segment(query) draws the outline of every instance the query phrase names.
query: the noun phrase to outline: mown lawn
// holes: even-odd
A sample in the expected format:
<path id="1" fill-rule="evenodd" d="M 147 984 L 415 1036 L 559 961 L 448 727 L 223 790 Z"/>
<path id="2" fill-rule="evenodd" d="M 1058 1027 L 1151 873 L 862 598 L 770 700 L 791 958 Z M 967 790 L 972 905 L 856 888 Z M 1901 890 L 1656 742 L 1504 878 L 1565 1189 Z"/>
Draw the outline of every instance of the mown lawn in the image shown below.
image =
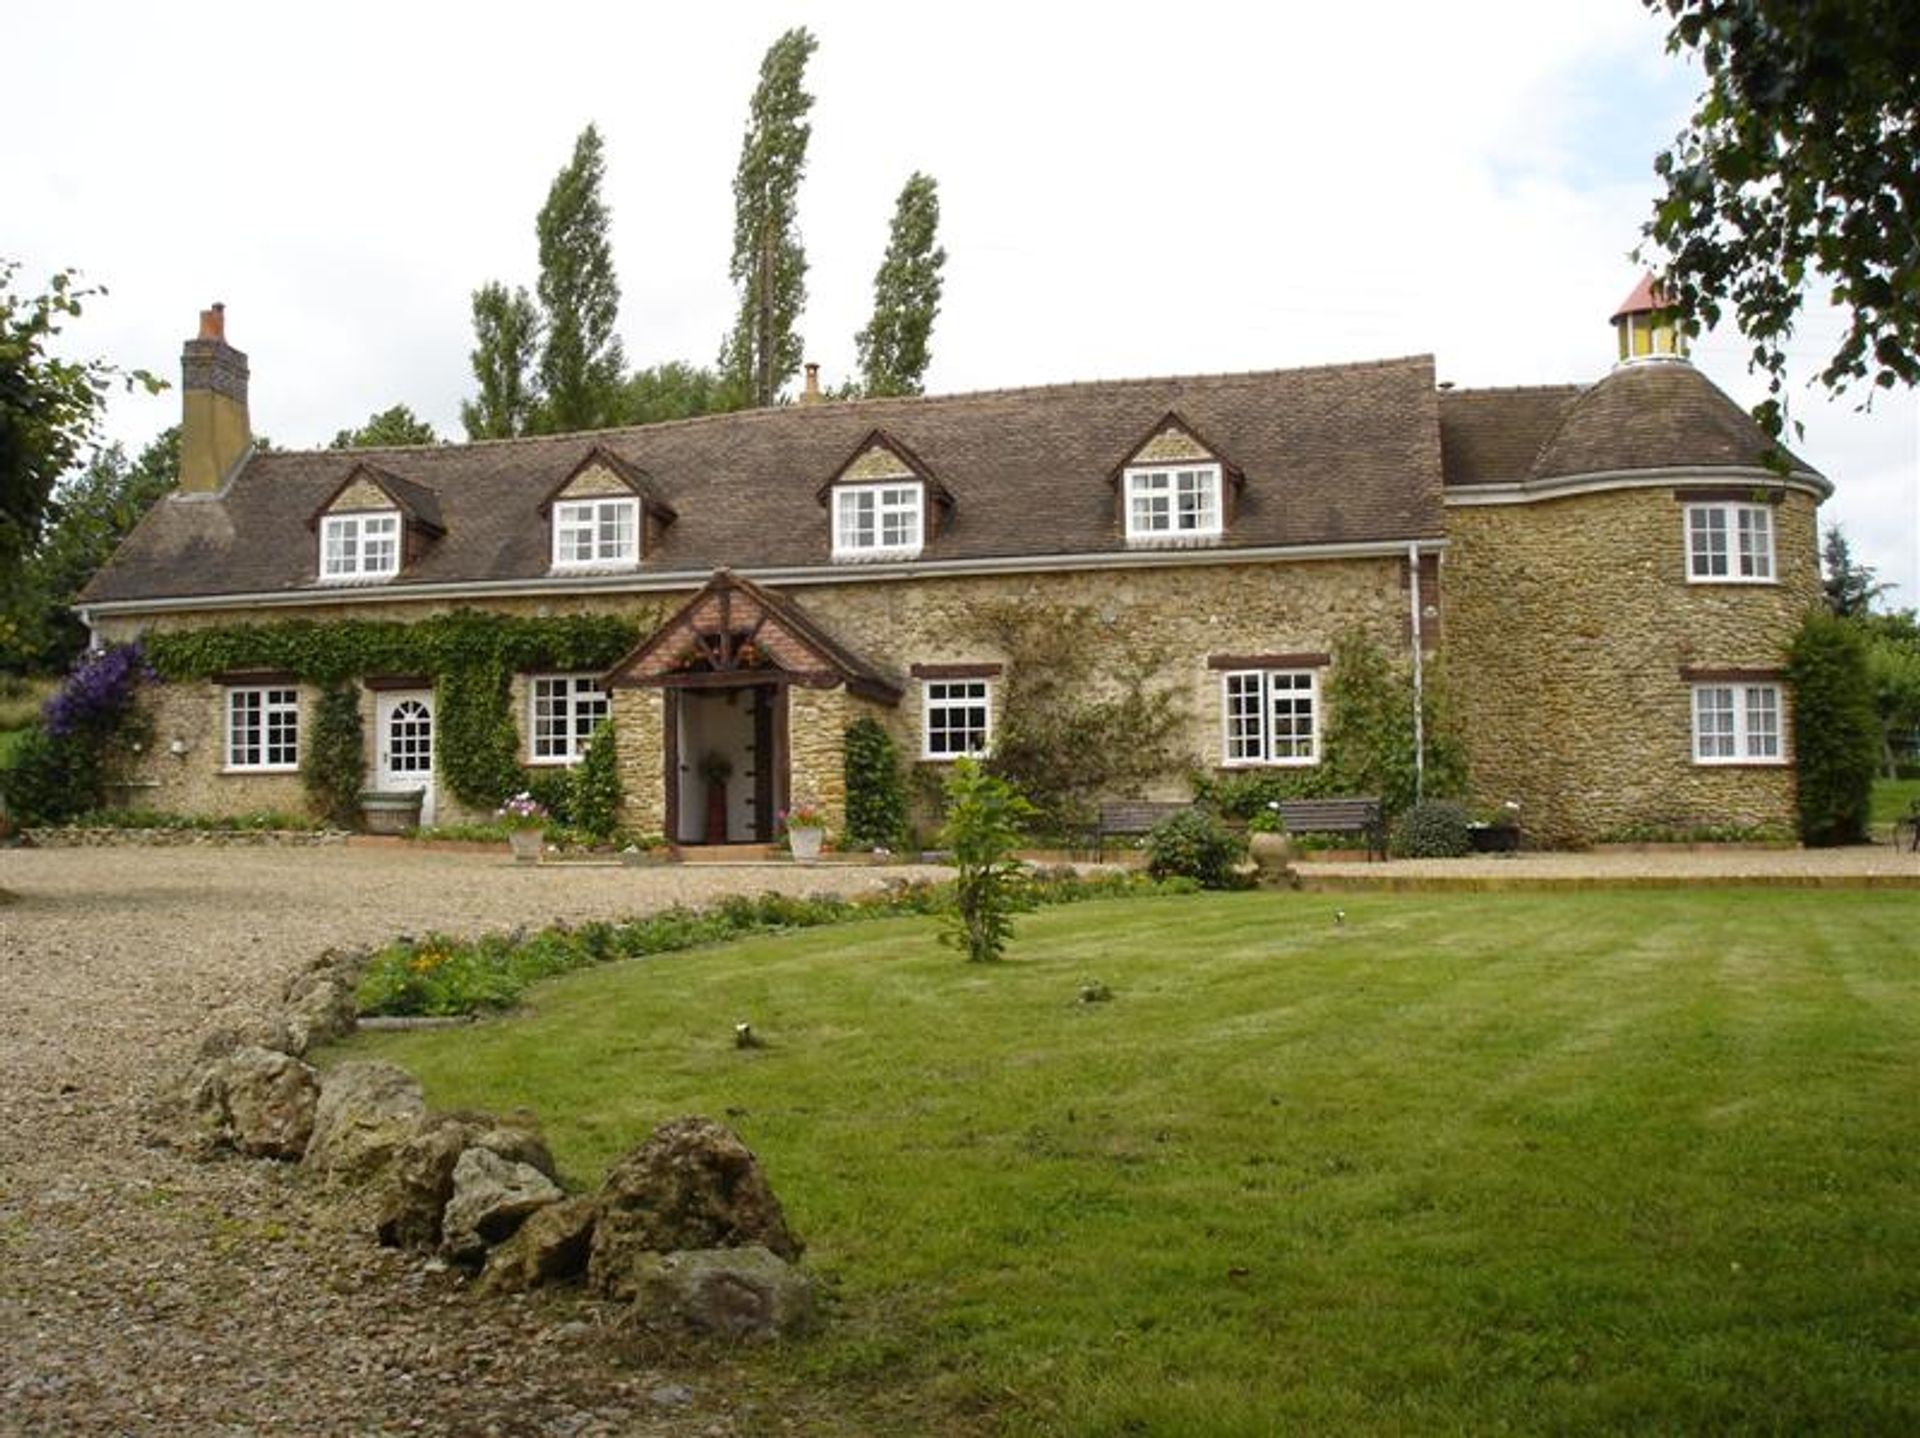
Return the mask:
<path id="1" fill-rule="evenodd" d="M 1877 825 L 1893 823 L 1906 816 L 1920 799 L 1920 779 L 1877 779 L 1872 790 L 1870 821 Z"/>
<path id="2" fill-rule="evenodd" d="M 752 1380 L 844 1416 L 847 1431 L 1102 1434 L 1761 1431 L 1916 1432 L 1920 1421 L 1920 895 L 1716 891 L 1535 896 L 1200 896 L 1076 905 L 1026 916 L 1004 966 L 967 967 L 917 919 L 815 931 L 590 970 L 535 990 L 531 1012 L 471 1029 L 359 1038 L 350 1052 L 396 1058 L 423 1076 L 435 1105 L 533 1106 L 571 1178 L 585 1185 L 664 1117 L 696 1111 L 729 1121 L 758 1152 L 836 1300 L 820 1337 L 747 1359 Z M 770 1039 L 758 1052 L 731 1045 L 742 1018 Z M 1111 1003 L 1077 1002 L 1088 979 L 1112 986 Z"/>

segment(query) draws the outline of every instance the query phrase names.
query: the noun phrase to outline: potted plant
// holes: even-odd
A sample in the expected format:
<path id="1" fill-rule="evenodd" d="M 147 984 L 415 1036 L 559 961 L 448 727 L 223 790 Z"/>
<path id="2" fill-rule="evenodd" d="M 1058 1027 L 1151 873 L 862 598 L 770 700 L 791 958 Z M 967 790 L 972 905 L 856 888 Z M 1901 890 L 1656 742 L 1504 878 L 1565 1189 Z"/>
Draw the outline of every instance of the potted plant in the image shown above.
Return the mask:
<path id="1" fill-rule="evenodd" d="M 505 802 L 495 813 L 495 817 L 508 828 L 509 845 L 517 862 L 532 863 L 540 858 L 544 842 L 544 831 L 550 817 L 547 808 L 525 790 Z"/>
<path id="2" fill-rule="evenodd" d="M 704 841 L 708 844 L 724 844 L 727 840 L 727 785 L 733 773 L 733 764 L 725 754 L 715 750 L 708 750 L 699 761 L 698 770 L 706 785 L 706 807 Z"/>
<path id="3" fill-rule="evenodd" d="M 1249 819 L 1247 825 L 1249 853 L 1258 870 L 1261 881 L 1272 883 L 1285 882 L 1290 879 L 1294 848 L 1293 841 L 1286 831 L 1278 800 L 1270 801 Z"/>
<path id="4" fill-rule="evenodd" d="M 779 815 L 780 821 L 785 830 L 793 858 L 798 862 L 809 863 L 818 860 L 825 832 L 825 815 L 821 807 L 813 800 L 801 799 Z"/>
<path id="5" fill-rule="evenodd" d="M 1469 839 L 1474 851 L 1480 853 L 1509 853 L 1518 851 L 1520 840 L 1519 812 L 1521 807 L 1517 800 L 1508 800 L 1489 818 L 1477 819 L 1468 825 Z"/>

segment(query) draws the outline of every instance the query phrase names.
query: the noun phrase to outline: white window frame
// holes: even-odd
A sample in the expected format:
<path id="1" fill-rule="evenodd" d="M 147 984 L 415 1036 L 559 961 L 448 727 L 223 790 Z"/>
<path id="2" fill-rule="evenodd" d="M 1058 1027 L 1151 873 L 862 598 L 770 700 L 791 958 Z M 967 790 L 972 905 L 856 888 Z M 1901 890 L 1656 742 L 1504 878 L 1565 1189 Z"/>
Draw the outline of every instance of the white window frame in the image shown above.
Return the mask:
<path id="1" fill-rule="evenodd" d="M 895 480 L 837 485 L 832 494 L 832 552 L 835 558 L 914 557 L 923 549 L 925 518 L 925 485 L 919 480 Z"/>
<path id="2" fill-rule="evenodd" d="M 1777 766 L 1787 764 L 1784 722 L 1784 701 L 1781 686 L 1776 682 L 1731 680 L 1695 683 L 1691 688 L 1692 754 L 1695 765 Z"/>
<path id="3" fill-rule="evenodd" d="M 993 729 L 993 684 L 988 677 L 922 679 L 922 760 L 949 762 L 959 758 L 984 754 L 990 751 Z M 936 714 L 947 717 L 950 722 L 940 727 L 944 738 L 959 734 L 963 746 L 935 750 Z M 972 723 L 970 717 L 977 709 L 979 724 Z"/>
<path id="4" fill-rule="evenodd" d="M 556 500 L 553 506 L 551 526 L 551 567 L 557 570 L 611 569 L 638 565 L 640 558 L 640 506 L 637 496 L 597 496 L 588 498 Z"/>
<path id="5" fill-rule="evenodd" d="M 1173 541 L 1212 538 L 1222 536 L 1224 521 L 1222 467 L 1217 463 L 1196 462 L 1130 467 L 1125 471 L 1125 528 L 1128 541 Z"/>
<path id="6" fill-rule="evenodd" d="M 299 690 L 293 685 L 230 686 L 225 692 L 223 750 L 225 771 L 253 773 L 282 773 L 298 771 L 300 729 Z"/>
<path id="7" fill-rule="evenodd" d="M 390 578 L 399 573 L 403 536 L 401 514 L 396 510 L 324 515 L 321 526 L 319 572 L 322 582 L 341 583 Z"/>
<path id="8" fill-rule="evenodd" d="M 1771 584 L 1777 582 L 1773 513 L 1771 505 L 1738 502 L 1702 501 L 1685 504 L 1685 558 L 1688 583 L 1707 584 Z"/>
<path id="9" fill-rule="evenodd" d="M 598 675 L 556 674 L 529 675 L 527 683 L 527 750 L 529 766 L 568 766 L 579 762 L 596 727 L 611 718 L 611 695 L 598 686 Z M 543 707 L 559 705 L 559 712 L 542 713 Z"/>
<path id="10" fill-rule="evenodd" d="M 1226 767 L 1312 767 L 1321 763 L 1323 718 L 1319 669 L 1226 670 L 1221 677 L 1222 764 Z M 1283 705 L 1295 718 L 1304 703 L 1309 732 L 1282 736 L 1278 721 Z"/>

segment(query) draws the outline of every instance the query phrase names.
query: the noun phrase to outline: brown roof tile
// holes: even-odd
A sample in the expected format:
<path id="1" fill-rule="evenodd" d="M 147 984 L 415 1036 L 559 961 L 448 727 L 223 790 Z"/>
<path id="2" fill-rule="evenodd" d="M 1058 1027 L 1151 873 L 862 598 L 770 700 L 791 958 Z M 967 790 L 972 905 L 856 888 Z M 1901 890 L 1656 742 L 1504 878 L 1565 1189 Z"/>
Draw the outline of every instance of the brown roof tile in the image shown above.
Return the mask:
<path id="1" fill-rule="evenodd" d="M 1426 357 L 1252 374 L 1105 382 L 965 395 L 793 406 L 581 435 L 425 447 L 255 454 L 219 498 L 172 498 L 156 506 L 85 593 L 85 602 L 314 589 L 317 550 L 304 521 L 356 463 L 367 462 L 434 493 L 447 534 L 383 591 L 414 584 L 543 578 L 549 571 L 549 538 L 538 506 L 596 444 L 640 471 L 679 514 L 644 568 L 671 572 L 829 565 L 830 523 L 814 496 L 865 435 L 883 427 L 940 478 L 955 500 L 949 518 L 922 553 L 929 560 L 1116 552 L 1125 548 L 1106 477 L 1146 427 L 1175 409 L 1235 460 L 1247 482 L 1223 549 L 1434 538 L 1442 534 L 1440 429 L 1431 358 Z"/>

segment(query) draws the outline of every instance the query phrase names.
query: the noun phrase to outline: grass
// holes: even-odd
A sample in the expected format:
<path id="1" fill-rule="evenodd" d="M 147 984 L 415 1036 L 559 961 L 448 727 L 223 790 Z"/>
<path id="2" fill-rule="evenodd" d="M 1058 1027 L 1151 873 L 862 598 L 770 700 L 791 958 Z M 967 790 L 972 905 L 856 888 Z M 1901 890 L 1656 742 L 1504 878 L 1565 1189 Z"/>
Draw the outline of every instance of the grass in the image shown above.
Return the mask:
<path id="1" fill-rule="evenodd" d="M 1876 825 L 1891 824 L 1907 815 L 1920 800 L 1920 779 L 1883 779 L 1875 780 L 1871 800 L 1870 821 Z"/>
<path id="2" fill-rule="evenodd" d="M 745 1359 L 754 1383 L 816 1397 L 851 1431 L 1151 1434 L 1300 1432 L 1912 1431 L 1920 1426 L 1920 1213 L 1912 1200 L 1920 1170 L 1920 991 L 1912 952 L 1920 905 L 1908 894 L 1724 891 L 1563 896 L 1347 896 L 1341 925 L 1328 898 L 1257 894 L 1096 903 L 1025 916 L 1009 964 L 964 966 L 916 919 L 802 933 L 592 969 L 535 989 L 529 1014 L 453 1032 L 361 1036 L 349 1051 L 395 1058 L 420 1073 L 435 1105 L 534 1106 L 572 1179 L 587 1185 L 662 1118 L 695 1111 L 727 1119 L 759 1153 L 837 1301 L 821 1337 Z M 737 1051 L 731 1026 L 746 1018 L 771 1044 Z M 1091 979 L 1112 985 L 1111 1003 L 1076 1002 Z"/>

